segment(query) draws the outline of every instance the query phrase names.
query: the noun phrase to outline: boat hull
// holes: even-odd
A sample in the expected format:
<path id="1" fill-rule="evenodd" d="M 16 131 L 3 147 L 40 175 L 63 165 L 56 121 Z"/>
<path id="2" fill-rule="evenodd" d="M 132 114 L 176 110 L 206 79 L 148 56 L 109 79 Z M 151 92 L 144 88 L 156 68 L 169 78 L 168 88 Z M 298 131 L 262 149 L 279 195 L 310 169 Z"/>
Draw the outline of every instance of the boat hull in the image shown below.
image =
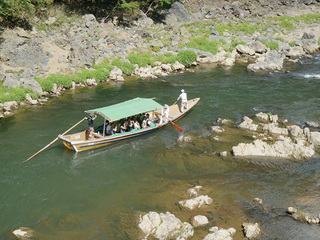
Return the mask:
<path id="1" fill-rule="evenodd" d="M 78 152 L 100 148 L 119 142 L 125 140 L 140 136 L 151 133 L 161 128 L 171 125 L 170 121 L 166 122 L 168 123 L 162 124 L 157 124 L 153 126 L 146 128 L 120 134 L 115 134 L 111 136 L 103 136 L 95 137 L 91 139 L 87 139 L 85 131 L 73 134 L 62 136 L 60 135 L 59 137 L 67 148 Z M 187 112 L 191 110 L 194 105 L 201 99 L 199 98 L 188 101 L 188 109 L 184 112 L 180 112 L 180 105 L 178 104 L 170 106 L 169 119 L 174 122 L 182 118 Z M 156 115 L 158 115 L 162 112 L 158 111 Z"/>

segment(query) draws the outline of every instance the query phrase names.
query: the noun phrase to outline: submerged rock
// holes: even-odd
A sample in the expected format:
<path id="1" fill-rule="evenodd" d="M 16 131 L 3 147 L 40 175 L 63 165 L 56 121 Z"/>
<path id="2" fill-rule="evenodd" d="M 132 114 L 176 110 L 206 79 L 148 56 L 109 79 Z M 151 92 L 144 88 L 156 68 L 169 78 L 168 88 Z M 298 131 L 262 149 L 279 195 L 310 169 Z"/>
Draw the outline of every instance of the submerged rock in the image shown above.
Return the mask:
<path id="1" fill-rule="evenodd" d="M 190 211 L 191 211 L 196 208 L 200 208 L 206 205 L 210 205 L 213 201 L 213 199 L 212 198 L 207 196 L 208 195 L 202 195 L 191 199 L 179 201 L 178 203 L 180 207 L 184 208 Z"/>
<path id="2" fill-rule="evenodd" d="M 34 230 L 31 229 L 26 227 L 19 227 L 19 228 L 15 230 L 12 232 L 16 237 L 17 239 L 22 240 L 26 240 L 35 239 L 35 234 Z"/>
<path id="3" fill-rule="evenodd" d="M 291 215 L 290 216 L 296 220 L 303 222 L 305 222 L 311 224 L 319 224 L 320 220 L 319 217 L 315 218 L 309 213 L 305 212 L 304 212 L 293 207 L 288 207 L 287 209 L 287 213 Z"/>

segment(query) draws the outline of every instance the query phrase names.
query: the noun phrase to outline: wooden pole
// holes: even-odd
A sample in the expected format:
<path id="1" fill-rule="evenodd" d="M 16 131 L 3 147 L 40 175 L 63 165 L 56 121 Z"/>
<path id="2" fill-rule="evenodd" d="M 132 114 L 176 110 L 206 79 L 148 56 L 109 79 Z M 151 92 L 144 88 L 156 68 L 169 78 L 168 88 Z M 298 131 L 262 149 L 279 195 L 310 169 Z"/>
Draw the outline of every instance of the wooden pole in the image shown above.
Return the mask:
<path id="1" fill-rule="evenodd" d="M 34 157 L 47 148 L 51 145 L 58 140 L 59 137 L 56 138 L 51 142 L 36 153 L 29 158 L 22 163 L 24 163 L 28 161 Z M 69 132 L 71 130 L 78 125 L 87 118 L 86 117 L 84 118 L 70 128 L 62 134 L 60 135 L 62 136 Z"/>

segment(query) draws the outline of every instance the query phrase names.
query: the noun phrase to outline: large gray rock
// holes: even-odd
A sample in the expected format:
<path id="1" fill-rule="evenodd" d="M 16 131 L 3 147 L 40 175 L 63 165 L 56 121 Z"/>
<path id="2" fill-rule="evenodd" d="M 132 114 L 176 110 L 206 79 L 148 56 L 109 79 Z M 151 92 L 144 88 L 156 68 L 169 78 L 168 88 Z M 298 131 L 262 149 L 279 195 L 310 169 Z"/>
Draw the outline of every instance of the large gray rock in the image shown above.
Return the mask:
<path id="1" fill-rule="evenodd" d="M 91 66 L 94 64 L 96 55 L 95 53 L 95 49 L 91 46 L 85 45 L 78 41 L 74 41 L 72 42 L 71 43 L 70 53 L 68 57 L 68 58 L 72 65 L 75 67 Z"/>
<path id="2" fill-rule="evenodd" d="M 18 107 L 18 103 L 15 101 L 8 101 L 10 102 L 5 102 L 3 105 L 3 109 L 6 111 L 10 111 L 17 108 Z"/>
<path id="3" fill-rule="evenodd" d="M 248 65 L 247 68 L 252 71 L 254 72 L 263 71 L 261 72 L 270 71 L 279 71 L 283 69 L 283 63 L 285 56 L 282 54 L 275 51 L 271 51 L 267 53 L 260 56 L 255 63 L 251 64 Z"/>
<path id="4" fill-rule="evenodd" d="M 148 27 L 149 27 L 153 24 L 153 20 L 151 18 L 147 17 L 147 15 L 143 12 L 140 10 L 137 22 L 137 25 L 143 28 Z"/>
<path id="5" fill-rule="evenodd" d="M 19 81 L 20 85 L 26 88 L 28 88 L 34 91 L 34 92 L 41 93 L 43 92 L 41 85 L 33 78 L 21 78 Z"/>
<path id="6" fill-rule="evenodd" d="M 244 45 L 240 44 L 236 46 L 237 53 L 238 51 L 241 54 L 249 55 L 251 56 L 255 54 L 255 50 L 246 45 Z"/>
<path id="7" fill-rule="evenodd" d="M 173 3 L 166 16 L 165 20 L 166 24 L 170 25 L 179 26 L 187 22 L 189 22 L 193 20 L 193 19 L 189 14 L 187 10 L 182 3 L 176 1 L 176 2 Z"/>
<path id="8" fill-rule="evenodd" d="M 41 69 L 46 69 L 48 64 L 49 60 L 47 56 L 43 51 L 39 43 L 32 39 L 22 38 L 16 37 L 14 38 L 8 39 L 0 45 L 0 60 L 6 62 L 9 66 L 14 67 L 36 68 Z"/>
<path id="9" fill-rule="evenodd" d="M 12 75 L 6 74 L 5 77 L 5 79 L 3 83 L 3 86 L 5 86 L 9 88 L 15 88 L 20 86 L 19 78 L 16 74 Z"/>
<path id="10" fill-rule="evenodd" d="M 254 52 L 259 53 L 261 53 L 259 54 L 267 52 L 267 48 L 264 44 L 259 41 L 254 41 L 249 44 L 249 48 L 253 50 Z"/>
<path id="11" fill-rule="evenodd" d="M 92 14 L 87 14 L 83 17 L 84 19 L 84 23 L 85 27 L 89 28 L 90 29 L 94 29 L 96 28 L 98 24 L 94 15 Z"/>
<path id="12" fill-rule="evenodd" d="M 292 58 L 296 58 L 300 57 L 305 54 L 305 53 L 302 47 L 300 46 L 294 46 L 290 48 L 289 52 L 286 53 L 286 56 Z"/>

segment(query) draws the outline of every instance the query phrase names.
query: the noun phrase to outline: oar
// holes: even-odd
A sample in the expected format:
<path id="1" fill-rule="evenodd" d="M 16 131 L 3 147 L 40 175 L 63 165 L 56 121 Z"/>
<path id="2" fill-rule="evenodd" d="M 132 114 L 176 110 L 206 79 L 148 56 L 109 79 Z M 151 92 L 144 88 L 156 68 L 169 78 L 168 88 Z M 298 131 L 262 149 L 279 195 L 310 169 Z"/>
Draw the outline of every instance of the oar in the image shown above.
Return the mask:
<path id="1" fill-rule="evenodd" d="M 37 155 L 48 147 L 52 144 L 57 141 L 59 137 L 56 138 L 51 142 L 36 153 L 29 158 L 22 163 L 24 163 L 28 161 Z M 62 134 L 60 135 L 62 136 L 69 132 L 71 130 L 78 125 L 83 121 L 87 118 L 86 117 L 84 118 L 77 123 Z"/>
<path id="2" fill-rule="evenodd" d="M 183 129 L 169 119 L 167 120 L 169 120 L 171 124 L 173 124 L 175 128 L 181 132 L 183 131 Z"/>

